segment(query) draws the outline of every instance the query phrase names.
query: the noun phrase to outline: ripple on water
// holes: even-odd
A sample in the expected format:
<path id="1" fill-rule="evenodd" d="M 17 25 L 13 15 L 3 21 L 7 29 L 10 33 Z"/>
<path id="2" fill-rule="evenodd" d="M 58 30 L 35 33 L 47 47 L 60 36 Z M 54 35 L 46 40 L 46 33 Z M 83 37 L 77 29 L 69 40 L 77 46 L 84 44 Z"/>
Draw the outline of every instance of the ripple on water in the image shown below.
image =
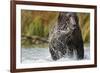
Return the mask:
<path id="1" fill-rule="evenodd" d="M 34 63 L 47 62 L 53 62 L 53 60 L 52 60 L 50 55 L 49 50 L 48 48 L 22 48 L 22 55 L 21 60 L 22 58 L 22 63 Z M 85 47 L 84 58 L 85 60 L 89 60 L 90 58 L 90 51 L 89 47 Z M 71 58 L 70 58 L 65 55 L 64 57 L 56 61 L 62 61 L 75 60 L 75 57 Z"/>

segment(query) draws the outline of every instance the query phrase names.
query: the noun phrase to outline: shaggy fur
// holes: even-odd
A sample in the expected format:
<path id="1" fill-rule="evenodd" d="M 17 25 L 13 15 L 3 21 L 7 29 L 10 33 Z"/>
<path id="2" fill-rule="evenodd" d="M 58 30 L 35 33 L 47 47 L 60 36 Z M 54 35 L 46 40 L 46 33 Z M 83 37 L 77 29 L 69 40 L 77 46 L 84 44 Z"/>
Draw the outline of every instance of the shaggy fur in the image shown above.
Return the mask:
<path id="1" fill-rule="evenodd" d="M 57 60 L 63 57 L 66 53 L 71 56 L 73 56 L 73 52 L 76 51 L 77 59 L 83 59 L 84 57 L 84 48 L 82 36 L 81 31 L 79 25 L 79 21 L 77 16 L 76 13 L 68 12 L 60 12 L 59 15 L 57 24 L 51 29 L 49 36 L 50 36 L 49 39 L 49 48 L 51 55 L 51 56 L 53 60 Z"/>

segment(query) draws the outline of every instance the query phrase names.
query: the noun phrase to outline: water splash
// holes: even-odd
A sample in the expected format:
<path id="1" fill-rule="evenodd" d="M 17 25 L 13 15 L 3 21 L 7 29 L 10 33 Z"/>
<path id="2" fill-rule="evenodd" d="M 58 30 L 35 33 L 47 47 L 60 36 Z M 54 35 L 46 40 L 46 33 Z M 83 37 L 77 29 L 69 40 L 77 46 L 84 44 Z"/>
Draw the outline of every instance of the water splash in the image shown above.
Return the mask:
<path id="1" fill-rule="evenodd" d="M 31 64 L 29 63 L 45 63 L 48 62 L 46 63 L 50 62 L 54 62 L 54 60 L 52 60 L 50 53 L 48 49 L 49 48 L 22 48 L 22 56 L 21 57 L 22 63 L 28 64 L 27 63 Z M 76 52 L 73 53 L 75 54 L 71 57 L 67 55 L 69 54 L 65 54 L 64 57 L 63 57 L 56 61 L 59 62 L 63 62 L 70 61 L 77 60 L 76 57 Z M 85 51 L 84 55 L 84 59 L 82 60 L 90 60 L 90 50 L 89 46 L 86 46 L 84 51 Z"/>

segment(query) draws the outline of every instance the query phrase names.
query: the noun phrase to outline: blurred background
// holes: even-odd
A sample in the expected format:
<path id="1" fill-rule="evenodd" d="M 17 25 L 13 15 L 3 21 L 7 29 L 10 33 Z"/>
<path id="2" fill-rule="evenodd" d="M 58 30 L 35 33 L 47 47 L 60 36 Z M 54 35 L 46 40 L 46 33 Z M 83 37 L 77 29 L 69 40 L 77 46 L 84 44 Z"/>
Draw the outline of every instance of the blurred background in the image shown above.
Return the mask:
<path id="1" fill-rule="evenodd" d="M 57 23 L 57 17 L 58 19 L 59 12 L 47 11 L 39 11 L 25 10 L 21 10 L 21 46 L 22 48 L 31 47 L 43 47 L 41 48 L 46 47 L 48 47 L 48 41 L 49 31 L 52 26 L 55 25 L 56 21 Z M 79 18 L 79 25 L 81 29 L 83 40 L 85 45 L 86 44 L 90 42 L 90 14 L 88 13 L 77 13 L 77 15 Z"/>

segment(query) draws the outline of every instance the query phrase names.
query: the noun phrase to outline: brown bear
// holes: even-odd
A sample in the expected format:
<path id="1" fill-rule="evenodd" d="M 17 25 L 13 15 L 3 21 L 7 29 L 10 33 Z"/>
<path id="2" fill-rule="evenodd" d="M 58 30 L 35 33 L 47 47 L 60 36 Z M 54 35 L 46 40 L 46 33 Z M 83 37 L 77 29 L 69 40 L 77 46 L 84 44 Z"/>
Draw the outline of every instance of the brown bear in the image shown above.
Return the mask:
<path id="1" fill-rule="evenodd" d="M 66 53 L 71 56 L 73 56 L 73 54 L 76 50 L 76 55 L 77 59 L 83 59 L 84 57 L 84 47 L 81 31 L 79 25 L 79 20 L 77 14 L 74 12 L 59 12 L 58 20 L 56 25 L 51 29 L 49 36 L 49 49 L 51 56 L 53 60 L 57 60 L 63 57 Z"/>

